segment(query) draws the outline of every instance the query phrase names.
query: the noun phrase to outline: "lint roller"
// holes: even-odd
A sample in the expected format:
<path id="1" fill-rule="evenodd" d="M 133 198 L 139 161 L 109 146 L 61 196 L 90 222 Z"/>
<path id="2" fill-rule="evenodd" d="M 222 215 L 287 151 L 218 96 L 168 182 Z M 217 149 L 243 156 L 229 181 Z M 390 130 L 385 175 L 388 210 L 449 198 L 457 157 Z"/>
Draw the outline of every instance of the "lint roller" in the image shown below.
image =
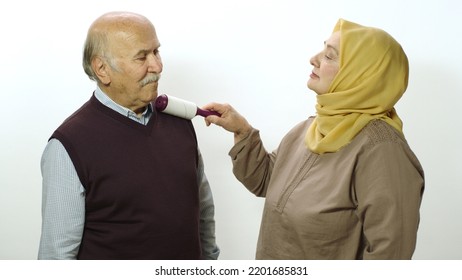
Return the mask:
<path id="1" fill-rule="evenodd" d="M 219 112 L 203 110 L 199 108 L 195 103 L 171 96 L 169 95 L 163 94 L 158 96 L 155 102 L 155 106 L 156 110 L 162 112 L 179 117 L 187 119 L 191 119 L 198 115 L 203 116 L 201 117 L 206 117 L 210 115 L 215 115 L 220 116 Z"/>

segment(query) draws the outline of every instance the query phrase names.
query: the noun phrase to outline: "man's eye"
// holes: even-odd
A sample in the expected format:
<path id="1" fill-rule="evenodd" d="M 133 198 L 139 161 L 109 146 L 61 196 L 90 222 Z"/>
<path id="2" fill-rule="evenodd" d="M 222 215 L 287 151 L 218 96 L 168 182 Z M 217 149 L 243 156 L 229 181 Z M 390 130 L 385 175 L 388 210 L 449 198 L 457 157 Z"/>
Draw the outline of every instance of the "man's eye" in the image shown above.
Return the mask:
<path id="1" fill-rule="evenodd" d="M 142 61 L 146 60 L 146 57 L 145 56 L 141 57 L 139 57 L 136 59 Z"/>

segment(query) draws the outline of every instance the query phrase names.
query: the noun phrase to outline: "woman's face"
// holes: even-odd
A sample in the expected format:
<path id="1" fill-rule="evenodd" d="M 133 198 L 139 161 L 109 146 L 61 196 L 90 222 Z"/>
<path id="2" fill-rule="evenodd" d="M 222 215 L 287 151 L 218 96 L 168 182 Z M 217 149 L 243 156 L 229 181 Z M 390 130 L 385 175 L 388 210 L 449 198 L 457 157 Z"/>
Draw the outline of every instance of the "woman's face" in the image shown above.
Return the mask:
<path id="1" fill-rule="evenodd" d="M 320 95 L 326 93 L 339 70 L 340 66 L 340 32 L 338 31 L 332 34 L 329 39 L 325 41 L 323 50 L 314 56 L 310 60 L 310 64 L 314 67 L 307 83 L 308 88 Z"/>

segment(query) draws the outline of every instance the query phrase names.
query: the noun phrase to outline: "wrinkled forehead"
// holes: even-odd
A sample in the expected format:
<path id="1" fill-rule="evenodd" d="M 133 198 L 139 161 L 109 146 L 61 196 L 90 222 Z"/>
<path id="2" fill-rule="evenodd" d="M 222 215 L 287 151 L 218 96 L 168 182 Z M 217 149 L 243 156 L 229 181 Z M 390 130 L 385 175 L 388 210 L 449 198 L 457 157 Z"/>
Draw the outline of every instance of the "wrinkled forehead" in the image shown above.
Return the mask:
<path id="1" fill-rule="evenodd" d="M 147 19 L 145 17 L 134 14 L 110 14 L 102 17 L 93 24 L 91 31 L 94 35 L 101 34 L 106 38 L 106 44 L 104 47 L 113 55 L 117 54 L 130 55 L 131 52 L 135 52 L 139 49 L 154 49 L 158 47 L 160 43 L 157 37 L 155 29 L 152 23 Z"/>

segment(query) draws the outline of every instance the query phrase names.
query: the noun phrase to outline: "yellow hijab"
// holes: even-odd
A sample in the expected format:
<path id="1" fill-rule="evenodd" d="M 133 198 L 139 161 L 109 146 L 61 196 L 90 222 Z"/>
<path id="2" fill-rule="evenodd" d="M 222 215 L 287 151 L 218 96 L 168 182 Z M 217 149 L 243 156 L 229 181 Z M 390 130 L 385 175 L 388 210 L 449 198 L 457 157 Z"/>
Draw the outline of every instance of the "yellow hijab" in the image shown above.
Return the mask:
<path id="1" fill-rule="evenodd" d="M 327 93 L 317 96 L 317 103 L 316 107 L 317 115 L 308 129 L 305 141 L 307 146 L 312 152 L 320 154 L 337 151 L 346 145 L 372 120 L 381 119 L 402 133 L 402 122 L 395 111 L 394 106 L 404 93 L 407 87 L 409 70 L 407 57 L 399 43 L 383 30 L 359 25 L 355 23 L 340 19 L 337 23 L 333 32 L 340 31 L 341 35 L 340 42 L 340 69 L 329 88 Z"/>

